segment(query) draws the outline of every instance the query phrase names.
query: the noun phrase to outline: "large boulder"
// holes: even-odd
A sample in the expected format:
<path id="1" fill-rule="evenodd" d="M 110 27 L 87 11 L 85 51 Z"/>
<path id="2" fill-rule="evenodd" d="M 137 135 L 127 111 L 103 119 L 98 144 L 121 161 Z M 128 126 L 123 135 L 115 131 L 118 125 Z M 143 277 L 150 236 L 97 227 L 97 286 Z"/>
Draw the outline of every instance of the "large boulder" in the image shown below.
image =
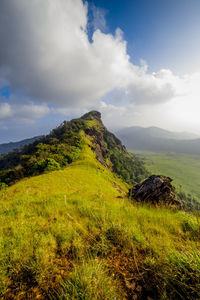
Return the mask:
<path id="1" fill-rule="evenodd" d="M 175 188 L 171 185 L 172 179 L 168 177 L 161 175 L 151 175 L 151 176 L 139 184 L 136 185 L 129 189 L 129 197 L 132 198 L 138 202 L 151 203 L 149 204 L 158 205 L 156 204 L 163 205 L 177 206 L 181 207 L 181 202 L 177 198 L 175 192 Z"/>

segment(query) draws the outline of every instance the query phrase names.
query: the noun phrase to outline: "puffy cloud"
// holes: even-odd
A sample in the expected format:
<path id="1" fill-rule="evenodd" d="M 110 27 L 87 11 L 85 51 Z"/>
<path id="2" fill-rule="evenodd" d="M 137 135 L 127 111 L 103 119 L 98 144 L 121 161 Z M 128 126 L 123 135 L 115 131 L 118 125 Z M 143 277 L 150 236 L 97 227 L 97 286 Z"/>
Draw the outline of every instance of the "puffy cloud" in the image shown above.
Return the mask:
<path id="1" fill-rule="evenodd" d="M 200 74 L 189 75 L 182 77 L 176 76 L 169 70 L 163 69 L 157 72 L 149 73 L 147 64 L 143 61 L 137 66 L 130 61 L 122 31 L 117 29 L 115 35 L 101 32 L 106 29 L 105 11 L 93 7 L 93 26 L 95 30 L 90 41 L 88 37 L 88 6 L 80 0 L 0 0 L 0 87 L 10 84 L 13 94 L 8 103 L 4 102 L 0 104 L 0 119 L 27 122 L 51 114 L 62 114 L 68 117 L 82 114 L 86 111 L 94 108 L 102 110 L 106 123 L 113 126 L 137 124 L 164 126 L 170 123 L 170 113 L 173 108 L 174 119 L 179 119 L 179 123 L 184 125 L 185 120 L 181 119 L 180 106 L 184 107 L 185 117 L 189 116 L 186 112 L 191 111 L 190 119 L 199 104 L 200 89 L 199 84 Z M 189 106 L 189 98 L 194 107 L 192 111 Z M 24 95 L 19 97 L 14 95 Z"/>
<path id="2" fill-rule="evenodd" d="M 148 75 L 144 66 L 136 66 L 131 64 L 126 49 L 126 43 L 122 37 L 122 32 L 118 28 L 115 35 L 105 34 L 97 28 L 94 33 L 90 44 L 87 33 L 87 6 L 80 0 L 33 0 L 29 1 L 25 0 L 1 0 L 0 7 L 0 37 L 2 46 L 0 50 L 0 67 L 5 79 L 9 81 L 13 90 L 24 94 L 32 99 L 45 101 L 56 106 L 87 106 L 94 105 L 111 90 L 118 88 L 125 90 L 131 102 L 158 102 L 166 101 L 174 95 L 174 89 L 166 78 L 158 78 L 154 74 Z M 95 28 L 105 26 L 105 20 L 103 12 L 97 8 L 93 8 Z"/>
<path id="3" fill-rule="evenodd" d="M 32 119 L 41 118 L 50 113 L 51 112 L 50 108 L 46 105 L 45 105 L 26 104 L 21 106 L 13 108 L 13 115 L 18 118 L 21 119 L 28 120 Z"/>
<path id="4" fill-rule="evenodd" d="M 12 97 L 11 105 L 10 103 L 4 102 L 0 103 L 0 121 L 5 120 L 9 122 L 12 120 L 13 121 L 19 121 L 23 123 L 32 123 L 33 120 L 41 118 L 47 115 L 51 112 L 51 109 L 45 104 L 41 104 L 39 105 L 31 103 L 27 104 L 18 103 L 18 99 L 16 99 Z"/>

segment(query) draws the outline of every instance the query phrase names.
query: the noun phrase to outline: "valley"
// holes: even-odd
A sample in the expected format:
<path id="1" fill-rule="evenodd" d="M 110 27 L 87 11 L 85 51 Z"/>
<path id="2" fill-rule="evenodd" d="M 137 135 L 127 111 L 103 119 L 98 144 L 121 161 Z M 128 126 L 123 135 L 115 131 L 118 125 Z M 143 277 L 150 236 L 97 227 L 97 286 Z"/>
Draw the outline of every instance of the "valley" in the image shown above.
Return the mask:
<path id="1" fill-rule="evenodd" d="M 194 197 L 199 201 L 200 197 L 200 155 L 193 155 L 180 153 L 176 153 L 154 152 L 146 151 L 132 150 L 132 152 L 138 155 L 142 159 L 150 173 L 155 174 L 165 174 L 173 179 L 173 183 L 176 187 L 178 191 L 182 191 L 188 194 L 190 194 Z"/>

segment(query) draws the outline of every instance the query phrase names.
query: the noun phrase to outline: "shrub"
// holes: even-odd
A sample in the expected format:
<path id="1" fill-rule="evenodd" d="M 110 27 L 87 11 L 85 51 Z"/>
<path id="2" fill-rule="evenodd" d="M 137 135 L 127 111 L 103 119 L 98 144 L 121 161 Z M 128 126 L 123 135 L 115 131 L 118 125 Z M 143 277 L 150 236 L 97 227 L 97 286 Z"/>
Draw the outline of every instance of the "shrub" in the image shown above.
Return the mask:
<path id="1" fill-rule="evenodd" d="M 51 158 L 47 158 L 47 159 L 42 160 L 37 163 L 34 167 L 34 170 L 39 173 L 45 172 L 45 171 L 49 172 L 47 171 L 52 171 L 60 169 L 60 164 L 55 161 L 55 160 Z"/>
<path id="2" fill-rule="evenodd" d="M 0 182 L 0 190 L 4 190 L 8 187 L 6 183 L 2 182 Z"/>

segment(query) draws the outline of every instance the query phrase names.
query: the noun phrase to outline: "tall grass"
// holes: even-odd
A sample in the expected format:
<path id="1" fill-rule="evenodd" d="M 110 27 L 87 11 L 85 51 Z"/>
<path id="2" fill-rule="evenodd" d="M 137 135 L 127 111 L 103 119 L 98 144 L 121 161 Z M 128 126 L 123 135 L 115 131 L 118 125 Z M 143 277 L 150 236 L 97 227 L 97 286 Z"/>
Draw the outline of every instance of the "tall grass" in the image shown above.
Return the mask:
<path id="1" fill-rule="evenodd" d="M 156 299 L 200 299 L 200 261 L 199 250 L 200 242 L 199 235 L 200 229 L 199 217 L 188 213 L 161 208 L 156 208 L 134 204 L 126 198 L 127 186 L 109 171 L 101 166 L 95 159 L 93 152 L 86 146 L 81 155 L 81 159 L 65 169 L 23 180 L 0 193 L 0 294 L 2 299 L 47 299 L 127 299 L 136 295 L 144 298 L 150 296 Z"/>
<path id="2" fill-rule="evenodd" d="M 89 260 L 85 262 L 81 263 L 81 264 L 74 268 L 73 272 L 69 280 L 66 280 L 61 283 L 61 287 L 57 295 L 56 294 L 57 299 L 63 299 L 72 300 L 76 299 L 87 300 L 98 300 L 102 299 L 109 300 L 118 298 L 119 293 L 117 285 L 112 278 L 108 273 L 104 265 L 96 259 L 93 260 Z"/>

